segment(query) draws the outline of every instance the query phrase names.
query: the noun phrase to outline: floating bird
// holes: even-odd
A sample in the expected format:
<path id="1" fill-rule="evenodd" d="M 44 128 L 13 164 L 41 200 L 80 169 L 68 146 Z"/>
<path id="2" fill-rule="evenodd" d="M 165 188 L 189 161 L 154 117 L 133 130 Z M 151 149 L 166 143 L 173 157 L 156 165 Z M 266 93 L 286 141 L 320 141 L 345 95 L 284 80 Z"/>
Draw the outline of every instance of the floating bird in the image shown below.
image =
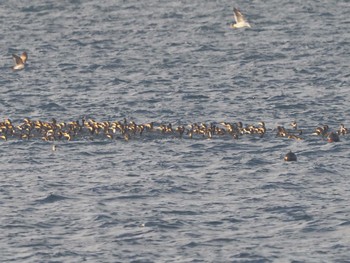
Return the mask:
<path id="1" fill-rule="evenodd" d="M 312 134 L 312 135 L 325 136 L 327 133 L 329 129 L 329 126 L 327 125 L 323 125 L 325 126 L 320 127 L 322 126 L 317 127 L 313 133 Z"/>
<path id="2" fill-rule="evenodd" d="M 289 134 L 287 137 L 288 139 L 303 140 L 302 138 L 293 134 Z"/>
<path id="3" fill-rule="evenodd" d="M 297 161 L 297 158 L 295 154 L 291 151 L 287 153 L 284 158 L 284 161 Z"/>
<path id="4" fill-rule="evenodd" d="M 160 135 L 176 135 L 180 138 L 213 138 L 219 136 L 224 136 L 236 139 L 246 136 L 253 136 L 258 135 L 261 137 L 269 135 L 265 122 L 261 122 L 257 125 L 244 125 L 240 122 L 210 122 L 212 123 L 196 122 L 191 124 L 175 127 L 170 123 L 166 124 L 148 123 L 137 124 L 133 121 L 103 121 L 101 122 L 90 119 L 86 120 L 83 118 L 80 124 L 80 120 L 74 121 L 64 122 L 53 119 L 49 121 L 39 120 L 33 120 L 29 118 L 24 118 L 22 123 L 17 124 L 12 122 L 10 119 L 0 120 L 0 143 L 4 140 L 12 138 L 18 138 L 23 140 L 36 139 L 41 139 L 45 141 L 60 141 L 64 140 L 71 141 L 78 139 L 86 138 L 90 139 L 99 138 L 118 139 L 120 134 L 126 141 L 149 134 Z M 332 132 L 328 125 L 322 125 L 316 128 L 313 134 L 321 136 L 329 142 L 338 142 L 340 136 L 345 136 L 349 134 L 348 129 L 341 123 L 339 130 Z M 302 132 L 296 133 L 300 130 L 287 129 L 282 126 L 278 126 L 274 131 L 277 131 L 276 137 L 281 137 L 298 140 L 304 140 L 299 136 Z"/>
<path id="5" fill-rule="evenodd" d="M 20 70 L 24 68 L 27 60 L 28 56 L 26 52 L 23 52 L 21 56 L 19 56 L 15 54 L 12 55 L 15 63 L 15 64 L 16 65 L 11 68 L 15 71 L 16 70 Z"/>
<path id="6" fill-rule="evenodd" d="M 262 138 L 263 136 L 266 132 L 265 122 L 261 121 L 263 122 L 259 122 L 259 126 L 261 127 L 256 128 L 256 133 L 260 134 Z"/>
<path id="7" fill-rule="evenodd" d="M 290 124 L 294 130 L 297 130 L 297 126 L 298 126 L 296 121 L 295 120 L 290 123 Z"/>
<path id="8" fill-rule="evenodd" d="M 344 124 L 341 124 L 339 130 L 337 132 L 338 135 L 344 135 L 348 133 L 349 131 L 349 129 L 347 128 L 345 128 Z"/>
<path id="9" fill-rule="evenodd" d="M 233 9 L 234 17 L 234 18 L 236 22 L 235 24 L 231 24 L 231 28 L 242 28 L 247 27 L 251 28 L 250 24 L 248 23 L 242 13 L 236 8 Z"/>
<path id="10" fill-rule="evenodd" d="M 277 132 L 276 137 L 284 137 L 288 136 L 288 132 L 286 130 L 283 126 L 277 126 Z"/>
<path id="11" fill-rule="evenodd" d="M 339 142 L 340 140 L 338 134 L 334 132 L 330 132 L 327 138 L 328 142 Z"/>
<path id="12" fill-rule="evenodd" d="M 182 138 L 185 131 L 185 127 L 182 125 L 183 126 L 179 126 L 174 130 L 179 133 L 180 137 L 181 138 Z"/>

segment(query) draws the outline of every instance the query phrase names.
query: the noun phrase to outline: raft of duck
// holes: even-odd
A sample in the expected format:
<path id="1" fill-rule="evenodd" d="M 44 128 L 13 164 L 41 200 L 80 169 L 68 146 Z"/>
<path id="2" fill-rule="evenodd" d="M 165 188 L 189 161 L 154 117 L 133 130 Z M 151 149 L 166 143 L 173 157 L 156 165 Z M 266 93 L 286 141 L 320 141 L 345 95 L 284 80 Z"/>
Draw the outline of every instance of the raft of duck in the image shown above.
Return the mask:
<path id="1" fill-rule="evenodd" d="M 260 122 L 256 125 L 253 124 L 245 125 L 241 122 L 228 122 L 196 123 L 185 125 L 174 126 L 170 123 L 166 124 L 153 122 L 137 124 L 133 121 L 129 121 L 125 119 L 118 121 L 105 121 L 99 122 L 92 119 L 83 119 L 75 121 L 65 122 L 59 122 L 54 119 L 50 121 L 36 120 L 25 118 L 21 123 L 15 124 L 10 119 L 6 119 L 0 122 L 0 139 L 4 140 L 13 139 L 27 140 L 32 139 L 40 139 L 46 141 L 56 141 L 65 140 L 70 141 L 84 139 L 106 138 L 111 140 L 116 139 L 121 139 L 127 141 L 133 138 L 138 138 L 147 134 L 153 134 L 161 136 L 172 135 L 178 138 L 210 138 L 224 136 L 231 138 L 236 139 L 249 135 L 264 137 L 267 132 L 265 122 Z M 339 137 L 349 133 L 348 129 L 342 123 L 337 130 L 332 131 L 327 124 L 315 128 L 310 134 L 318 136 L 326 139 L 330 142 L 339 142 Z M 290 124 L 290 128 L 279 126 L 271 130 L 278 137 L 282 137 L 297 140 L 303 140 L 306 134 L 300 129 L 295 121 Z"/>

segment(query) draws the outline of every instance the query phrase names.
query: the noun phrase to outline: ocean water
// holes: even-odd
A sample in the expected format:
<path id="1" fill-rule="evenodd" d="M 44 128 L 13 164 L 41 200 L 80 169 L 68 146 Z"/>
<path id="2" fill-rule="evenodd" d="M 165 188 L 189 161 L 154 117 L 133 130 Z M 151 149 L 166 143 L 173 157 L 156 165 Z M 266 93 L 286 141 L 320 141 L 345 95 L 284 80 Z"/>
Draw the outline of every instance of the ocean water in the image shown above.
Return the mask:
<path id="1" fill-rule="evenodd" d="M 232 21 L 232 1 L 168 1 L 160 0 L 138 1 L 13 1 L 5 0 L 0 3 L 1 34 L 0 39 L 0 122 L 8 118 L 18 126 L 26 118 L 50 122 L 53 117 L 62 123 L 84 118 L 105 121 L 127 120 L 142 123 L 183 125 L 198 123 L 242 122 L 246 125 L 264 121 L 267 129 L 265 136 L 246 135 L 236 139 L 226 136 L 184 138 L 158 133 L 132 137 L 127 141 L 120 137 L 114 139 L 77 137 L 70 141 L 45 142 L 39 138 L 1 140 L 0 199 L 0 261 L 5 262 L 322 262 L 350 262 L 350 230 L 349 135 L 341 135 L 339 143 L 328 143 L 326 139 L 312 134 L 316 127 L 326 125 L 335 132 L 341 123 L 350 127 L 349 94 L 350 70 L 350 0 L 322 1 L 238 1 L 234 3 L 244 13 L 253 28 L 236 30 L 229 28 Z M 276 126 L 288 127 L 294 119 L 303 131 L 303 141 L 276 137 Z M 12 53 L 18 54 L 28 51 L 28 63 L 24 70 L 12 72 Z M 290 149 L 297 154 L 298 162 L 284 162 L 283 157 Z M 53 142 L 58 148 L 52 152 Z"/>

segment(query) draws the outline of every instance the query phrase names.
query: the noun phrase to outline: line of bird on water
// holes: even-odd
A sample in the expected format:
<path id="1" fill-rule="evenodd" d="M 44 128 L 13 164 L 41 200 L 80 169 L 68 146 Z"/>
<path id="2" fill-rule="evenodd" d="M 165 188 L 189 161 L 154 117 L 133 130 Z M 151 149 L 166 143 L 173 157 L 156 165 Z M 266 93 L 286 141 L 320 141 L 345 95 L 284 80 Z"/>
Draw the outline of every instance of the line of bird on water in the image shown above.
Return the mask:
<path id="1" fill-rule="evenodd" d="M 231 23 L 230 27 L 235 29 L 242 28 L 251 28 L 251 26 L 247 21 L 244 16 L 239 9 L 235 8 L 233 8 L 233 12 L 235 23 Z M 13 54 L 12 55 L 14 61 L 14 65 L 12 68 L 13 71 L 21 70 L 25 68 L 27 60 L 28 60 L 28 56 L 27 52 L 24 51 L 20 56 Z"/>
<path id="2" fill-rule="evenodd" d="M 135 121 L 124 119 L 120 121 L 105 121 L 99 122 L 92 119 L 84 119 L 67 122 L 58 122 L 54 117 L 51 121 L 33 120 L 25 118 L 22 123 L 16 125 L 10 119 L 6 119 L 0 122 L 0 139 L 7 140 L 10 138 L 16 138 L 26 140 L 37 138 L 47 141 L 71 140 L 85 138 L 92 139 L 96 138 L 123 139 L 127 141 L 132 138 L 139 137 L 146 133 L 160 135 L 171 135 L 180 138 L 205 138 L 209 139 L 220 136 L 227 136 L 236 139 L 246 135 L 253 135 L 257 137 L 264 137 L 267 131 L 265 122 L 261 121 L 256 125 L 244 125 L 240 122 L 195 123 L 184 125 L 174 126 L 170 123 L 166 124 L 162 123 L 158 124 L 154 122 L 136 124 Z M 342 123 L 337 131 L 331 131 L 328 125 L 317 126 L 311 134 L 326 138 L 330 142 L 339 142 L 339 135 L 346 135 L 350 131 Z M 287 128 L 280 126 L 272 130 L 276 137 L 284 137 L 289 139 L 302 140 L 303 131 L 299 129 L 297 123 L 294 121 L 290 124 L 291 128 Z"/>

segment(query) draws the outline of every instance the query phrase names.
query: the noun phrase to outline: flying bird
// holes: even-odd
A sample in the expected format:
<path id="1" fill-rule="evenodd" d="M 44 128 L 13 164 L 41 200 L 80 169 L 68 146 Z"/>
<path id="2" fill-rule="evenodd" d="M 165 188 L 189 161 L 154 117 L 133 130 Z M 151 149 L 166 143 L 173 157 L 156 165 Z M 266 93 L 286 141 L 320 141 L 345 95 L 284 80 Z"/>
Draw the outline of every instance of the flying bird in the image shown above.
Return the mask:
<path id="1" fill-rule="evenodd" d="M 236 22 L 234 25 L 234 23 L 232 24 L 231 25 L 232 28 L 242 28 L 247 27 L 251 28 L 250 24 L 248 23 L 243 15 L 240 11 L 239 9 L 235 8 L 233 9 L 234 17 L 234 18 Z"/>
<path id="2" fill-rule="evenodd" d="M 28 56 L 26 52 L 23 52 L 21 56 L 19 56 L 15 54 L 12 55 L 15 63 L 15 64 L 16 65 L 11 68 L 15 71 L 16 70 L 20 70 L 24 68 L 27 60 Z"/>

